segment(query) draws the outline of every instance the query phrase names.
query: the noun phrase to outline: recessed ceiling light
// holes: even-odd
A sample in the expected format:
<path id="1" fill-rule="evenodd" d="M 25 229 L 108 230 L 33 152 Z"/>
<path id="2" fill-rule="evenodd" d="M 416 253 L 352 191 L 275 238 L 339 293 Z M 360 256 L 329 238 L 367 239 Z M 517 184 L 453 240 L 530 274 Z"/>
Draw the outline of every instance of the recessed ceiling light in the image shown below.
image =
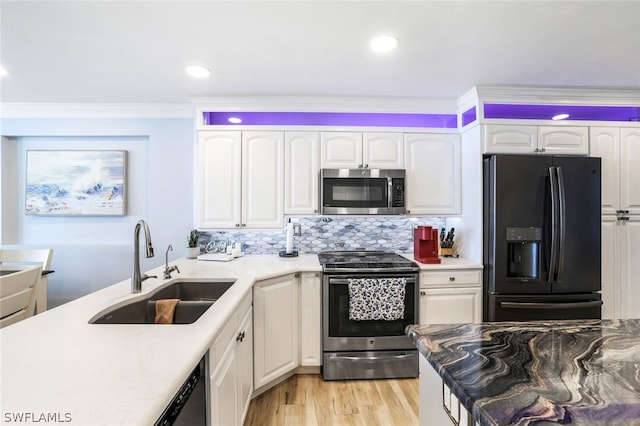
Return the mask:
<path id="1" fill-rule="evenodd" d="M 239 117 L 229 117 L 227 121 L 233 124 L 237 124 L 242 123 L 242 119 Z"/>
<path id="2" fill-rule="evenodd" d="M 5 67 L 0 67 L 0 77 L 7 76 L 9 74 L 7 69 L 3 68 Z"/>
<path id="3" fill-rule="evenodd" d="M 569 114 L 563 113 L 561 114 L 559 114 L 552 117 L 552 120 L 563 120 L 569 117 Z"/>
<path id="4" fill-rule="evenodd" d="M 199 65 L 188 65 L 185 69 L 187 73 L 191 76 L 195 78 L 205 78 L 209 76 L 211 72 L 209 69 L 203 66 Z"/>
<path id="5" fill-rule="evenodd" d="M 396 37 L 389 35 L 380 36 L 373 38 L 370 42 L 370 46 L 371 50 L 377 53 L 383 53 L 388 52 L 393 50 L 397 47 L 398 43 L 398 39 Z"/>

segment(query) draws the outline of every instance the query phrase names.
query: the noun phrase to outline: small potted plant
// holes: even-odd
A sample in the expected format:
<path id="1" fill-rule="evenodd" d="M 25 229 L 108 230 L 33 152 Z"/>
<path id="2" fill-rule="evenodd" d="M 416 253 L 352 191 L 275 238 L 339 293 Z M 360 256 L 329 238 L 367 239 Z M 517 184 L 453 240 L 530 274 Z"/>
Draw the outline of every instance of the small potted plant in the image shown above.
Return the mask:
<path id="1" fill-rule="evenodd" d="M 188 238 L 187 258 L 196 258 L 200 253 L 199 241 L 200 235 L 197 229 L 194 229 L 190 231 Z"/>

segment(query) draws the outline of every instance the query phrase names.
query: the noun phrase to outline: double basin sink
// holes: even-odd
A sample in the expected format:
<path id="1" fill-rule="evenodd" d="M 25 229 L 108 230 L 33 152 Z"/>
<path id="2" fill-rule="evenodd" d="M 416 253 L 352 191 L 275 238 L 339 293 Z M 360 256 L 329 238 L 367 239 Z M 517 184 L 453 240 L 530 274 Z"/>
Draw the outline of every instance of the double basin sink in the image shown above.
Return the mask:
<path id="1" fill-rule="evenodd" d="M 160 287 L 151 293 L 129 301 L 119 303 L 100 312 L 88 321 L 92 324 L 155 324 L 155 302 L 162 299 L 179 299 L 175 311 L 173 324 L 192 324 L 223 295 L 235 282 L 227 280 L 209 280 L 207 281 L 176 281 Z"/>

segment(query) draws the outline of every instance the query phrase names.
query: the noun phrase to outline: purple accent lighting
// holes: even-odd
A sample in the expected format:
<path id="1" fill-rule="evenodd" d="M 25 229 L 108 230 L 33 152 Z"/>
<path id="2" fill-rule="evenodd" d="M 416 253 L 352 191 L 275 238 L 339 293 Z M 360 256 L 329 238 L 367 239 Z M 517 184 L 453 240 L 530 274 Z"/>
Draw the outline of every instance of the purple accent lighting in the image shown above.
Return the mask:
<path id="1" fill-rule="evenodd" d="M 462 113 L 462 125 L 463 127 L 475 121 L 476 121 L 477 117 L 476 111 L 476 107 L 475 106 Z"/>
<path id="2" fill-rule="evenodd" d="M 243 120 L 241 125 L 300 125 L 323 126 L 356 126 L 379 127 L 418 127 L 441 128 L 457 128 L 457 114 L 416 114 L 394 113 L 347 113 L 325 112 L 203 112 L 204 125 L 227 125 L 232 124 L 227 120 L 231 117 L 237 117 Z"/>
<path id="3" fill-rule="evenodd" d="M 640 106 L 588 106 L 566 105 L 532 105 L 510 104 L 484 104 L 484 117 L 488 119 L 533 119 L 550 120 L 553 116 L 564 113 L 569 114 L 568 120 L 601 121 L 639 121 L 640 113 Z"/>

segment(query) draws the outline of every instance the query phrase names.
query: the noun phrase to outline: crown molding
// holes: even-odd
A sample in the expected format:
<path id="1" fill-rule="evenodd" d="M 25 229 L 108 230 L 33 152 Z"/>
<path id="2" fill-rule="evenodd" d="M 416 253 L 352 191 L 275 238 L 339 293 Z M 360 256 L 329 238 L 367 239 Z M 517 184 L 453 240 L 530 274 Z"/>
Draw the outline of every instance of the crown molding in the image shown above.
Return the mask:
<path id="1" fill-rule="evenodd" d="M 0 103 L 0 118 L 77 118 L 120 119 L 124 118 L 131 119 L 158 119 L 185 118 L 194 119 L 196 112 L 194 105 L 188 103 L 182 104 L 149 104 L 109 103 Z"/>
<path id="2" fill-rule="evenodd" d="M 633 106 L 640 105 L 640 88 L 635 87 L 627 88 L 593 87 L 554 87 L 532 86 L 481 86 L 473 88 L 458 99 L 458 105 L 467 104 L 475 97 L 480 102 L 514 103 L 553 104 L 580 105 L 621 106 Z"/>
<path id="3" fill-rule="evenodd" d="M 277 96 L 275 97 L 223 97 L 201 98 L 189 98 L 190 102 L 196 106 L 199 111 L 254 111 L 259 112 L 263 111 L 276 112 L 363 112 L 412 113 L 437 113 L 444 114 L 449 113 L 453 114 L 457 113 L 456 99 L 426 98 L 369 97 L 287 97 Z"/>

